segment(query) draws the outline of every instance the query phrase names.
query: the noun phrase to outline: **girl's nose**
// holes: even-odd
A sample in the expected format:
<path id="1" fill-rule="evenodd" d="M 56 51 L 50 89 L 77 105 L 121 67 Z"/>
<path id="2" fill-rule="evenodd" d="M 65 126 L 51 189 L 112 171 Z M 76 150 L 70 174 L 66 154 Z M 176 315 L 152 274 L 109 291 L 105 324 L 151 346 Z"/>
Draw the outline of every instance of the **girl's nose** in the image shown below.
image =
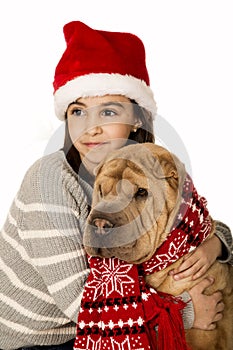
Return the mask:
<path id="1" fill-rule="evenodd" d="M 92 136 L 96 136 L 94 135 L 98 134 L 102 133 L 102 129 L 101 126 L 97 126 L 99 125 L 91 127 L 87 130 L 87 133 Z"/>

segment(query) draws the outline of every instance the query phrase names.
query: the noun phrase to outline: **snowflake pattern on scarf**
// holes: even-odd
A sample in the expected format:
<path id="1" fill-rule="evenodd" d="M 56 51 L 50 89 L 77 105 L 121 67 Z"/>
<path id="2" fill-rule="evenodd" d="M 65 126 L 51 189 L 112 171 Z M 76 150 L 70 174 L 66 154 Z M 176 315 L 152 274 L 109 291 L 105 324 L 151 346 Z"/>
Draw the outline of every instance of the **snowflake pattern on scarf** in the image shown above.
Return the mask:
<path id="1" fill-rule="evenodd" d="M 123 297 L 126 283 L 130 285 L 135 281 L 130 277 L 129 277 L 128 273 L 131 267 L 128 263 L 124 264 L 124 263 L 119 264 L 119 260 L 114 258 L 112 259 L 103 259 L 102 262 L 101 276 L 99 270 L 95 267 L 92 268 L 92 272 L 93 276 L 92 280 L 88 282 L 88 287 L 89 289 L 93 288 L 94 291 L 93 296 L 93 300 L 95 300 L 101 295 L 103 295 L 103 291 L 108 298 L 114 291 L 118 292 Z M 98 264 L 94 264 L 94 266 L 98 266 Z"/>

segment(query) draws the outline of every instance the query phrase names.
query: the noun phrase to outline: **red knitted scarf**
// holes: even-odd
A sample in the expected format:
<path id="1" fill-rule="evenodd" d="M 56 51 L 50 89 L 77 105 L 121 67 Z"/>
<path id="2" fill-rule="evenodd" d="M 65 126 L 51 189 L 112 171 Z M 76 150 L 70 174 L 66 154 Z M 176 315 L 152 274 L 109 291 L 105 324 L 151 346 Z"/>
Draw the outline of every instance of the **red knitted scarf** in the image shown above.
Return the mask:
<path id="1" fill-rule="evenodd" d="M 105 258 L 89 257 L 90 275 L 86 283 L 77 324 L 77 332 L 74 347 L 77 350 L 183 350 L 188 349 L 185 339 L 182 317 L 182 310 L 186 304 L 179 298 L 156 291 L 145 283 L 143 276 L 165 268 L 173 263 L 185 254 L 196 248 L 209 235 L 211 228 L 211 221 L 209 217 L 205 199 L 199 196 L 193 185 L 191 178 L 187 176 L 183 189 L 182 203 L 172 229 L 166 240 L 157 250 L 153 257 L 148 261 L 140 265 L 130 264 L 117 258 Z"/>

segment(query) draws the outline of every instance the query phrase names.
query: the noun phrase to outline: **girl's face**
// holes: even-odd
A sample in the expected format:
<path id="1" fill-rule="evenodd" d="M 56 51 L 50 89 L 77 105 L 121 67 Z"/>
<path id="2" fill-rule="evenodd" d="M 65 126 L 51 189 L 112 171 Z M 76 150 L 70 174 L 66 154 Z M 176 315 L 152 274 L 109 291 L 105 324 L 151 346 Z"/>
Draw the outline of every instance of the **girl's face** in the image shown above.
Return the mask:
<path id="1" fill-rule="evenodd" d="M 67 110 L 67 118 L 69 131 L 72 142 L 77 150 L 79 151 L 81 159 L 87 170 L 92 174 L 95 168 L 104 158 L 110 151 L 120 148 L 126 144 L 130 133 L 133 129 L 134 125 L 139 122 L 138 117 L 134 115 L 133 106 L 129 99 L 120 95 L 106 95 L 101 97 L 94 97 L 80 98 L 69 106 Z"/>

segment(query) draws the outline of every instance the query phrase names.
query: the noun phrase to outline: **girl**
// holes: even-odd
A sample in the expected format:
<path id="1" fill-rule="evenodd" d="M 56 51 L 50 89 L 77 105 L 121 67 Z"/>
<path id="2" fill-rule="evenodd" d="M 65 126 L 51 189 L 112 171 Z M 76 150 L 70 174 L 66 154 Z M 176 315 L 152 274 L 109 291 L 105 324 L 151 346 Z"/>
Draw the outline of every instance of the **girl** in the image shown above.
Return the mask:
<path id="1" fill-rule="evenodd" d="M 153 127 L 153 118 L 156 114 L 156 105 L 149 84 L 149 79 L 145 63 L 144 47 L 140 39 L 130 33 L 117 33 L 94 30 L 80 22 L 71 22 L 64 26 L 64 31 L 67 47 L 56 68 L 54 82 L 55 111 L 58 117 L 66 122 L 65 140 L 63 149 L 42 158 L 34 163 L 27 172 L 10 210 L 0 237 L 1 280 L 0 289 L 1 314 L 0 319 L 0 348 L 5 349 L 31 349 L 72 349 L 75 336 L 77 318 L 83 289 L 89 270 L 82 244 L 82 235 L 90 204 L 94 179 L 94 169 L 109 151 L 125 146 L 131 139 L 135 142 L 154 142 Z M 193 253 L 174 274 L 174 278 L 183 278 L 190 274 L 195 278 L 203 274 L 218 257 L 223 263 L 231 260 L 231 233 L 226 225 L 216 221 L 216 235 Z M 193 302 L 188 304 L 183 316 L 186 327 L 196 327 L 210 330 L 215 328 L 215 322 L 222 318 L 223 305 L 220 292 L 207 297 L 202 292 L 214 281 L 209 277 L 189 291 Z M 203 311 L 203 304 L 208 311 Z M 182 296 L 187 300 L 187 295 Z"/>

